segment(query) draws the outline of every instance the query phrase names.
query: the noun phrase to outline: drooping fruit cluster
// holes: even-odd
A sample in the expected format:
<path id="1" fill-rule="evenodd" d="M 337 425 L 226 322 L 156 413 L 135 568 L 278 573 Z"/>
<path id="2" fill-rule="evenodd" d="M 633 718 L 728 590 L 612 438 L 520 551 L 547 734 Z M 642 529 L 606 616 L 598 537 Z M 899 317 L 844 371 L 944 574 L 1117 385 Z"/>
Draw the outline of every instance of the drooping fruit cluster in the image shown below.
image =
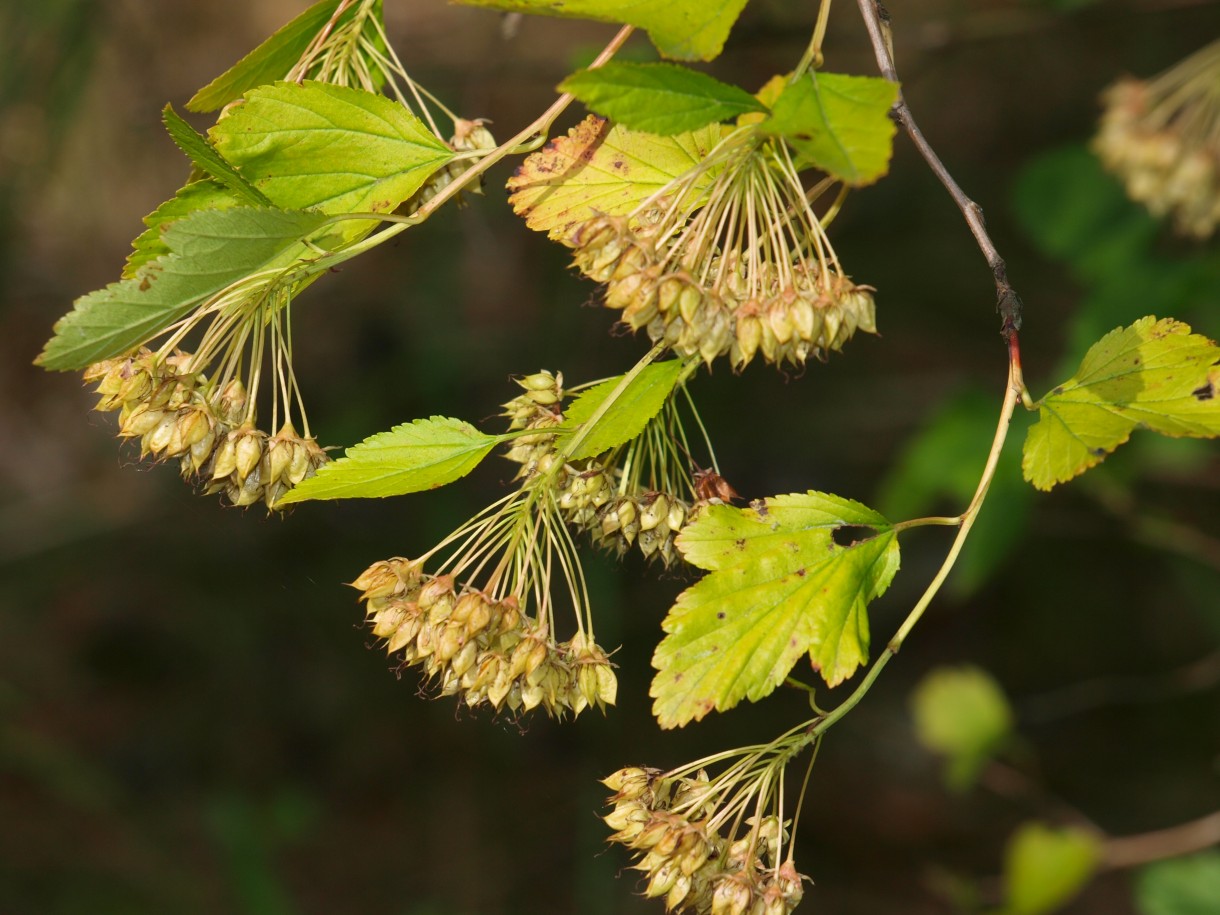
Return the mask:
<path id="1" fill-rule="evenodd" d="M 613 453 L 607 462 L 593 459 L 562 463 L 555 429 L 562 424 L 562 375 L 544 371 L 516 379 L 525 392 L 503 405 L 512 430 L 538 430 L 511 440 L 505 457 L 522 465 L 516 478 L 544 480 L 553 488 L 555 501 L 566 522 L 587 531 L 595 541 L 621 555 L 635 545 L 647 559 L 657 557 L 669 566 L 677 557 L 674 541 L 692 508 L 692 502 L 660 490 L 642 490 L 626 481 Z"/>
<path id="2" fill-rule="evenodd" d="M 464 173 L 470 166 L 470 160 L 459 160 L 448 164 L 432 174 L 424 185 L 403 205 L 403 212 L 412 213 L 430 201 Z M 448 144 L 458 152 L 489 151 L 494 150 L 498 144 L 482 120 L 468 120 L 459 118 L 455 120 L 455 131 Z M 482 194 L 481 186 L 477 185 L 464 190 L 471 193 Z"/>
<path id="3" fill-rule="evenodd" d="M 190 369 L 191 355 L 177 351 L 162 360 L 144 347 L 130 356 L 97 362 L 84 372 L 85 382 L 97 382 L 97 392 L 102 395 L 95 409 L 102 411 L 119 410 L 119 436 L 140 439 L 141 457 L 150 456 L 157 461 L 178 459 L 183 477 L 200 482 L 208 493 L 223 492 L 234 505 L 247 506 L 262 500 L 270 508 L 289 489 L 311 476 L 329 459 L 313 438 L 299 436 L 288 422 L 273 436 L 254 428 L 249 419 L 246 388 L 237 378 L 220 388 L 209 384 L 204 374 Z"/>
<path id="4" fill-rule="evenodd" d="M 610 840 L 629 848 L 639 860 L 632 866 L 647 875 L 646 897 L 665 897 L 666 910 L 711 915 L 788 915 L 803 897 L 802 878 L 790 859 L 779 861 L 783 826 L 775 816 L 750 820 L 747 835 L 729 842 L 717 827 L 715 789 L 703 771 L 692 777 L 672 778 L 655 769 L 629 767 L 613 774 L 602 782 L 616 793 L 608 801 L 614 808 L 603 820 L 615 831 Z"/>
<path id="5" fill-rule="evenodd" d="M 841 269 L 818 216 L 813 211 L 786 145 L 780 140 L 761 140 L 747 127 L 725 139 L 701 166 L 665 186 L 628 216 L 596 215 L 578 226 L 571 239 L 577 269 L 606 286 L 604 305 L 622 312 L 622 321 L 634 329 L 645 328 L 653 341 L 664 341 L 682 356 L 700 356 L 707 364 L 727 353 L 734 367 L 740 369 L 760 353 L 768 362 L 800 364 L 839 349 L 859 330 L 876 333 L 873 289 L 853 283 Z M 705 188 L 709 173 L 717 173 Z"/>
<path id="6" fill-rule="evenodd" d="M 1103 96 L 1104 112 L 1093 148 L 1106 168 L 1121 178 L 1130 197 L 1146 206 L 1156 216 L 1170 215 L 1178 233 L 1201 239 L 1211 236 L 1220 218 L 1220 43 L 1215 41 L 1150 82 L 1125 77 L 1107 89 Z"/>
<path id="7" fill-rule="evenodd" d="M 397 558 L 373 563 L 352 585 L 360 590 L 374 635 L 383 640 L 388 654 L 400 653 L 403 667 L 420 667 L 427 678 L 438 684 L 441 695 L 460 695 L 468 707 L 486 703 L 498 711 L 527 712 L 540 706 L 551 716 L 576 715 L 592 705 L 602 709 L 616 700 L 617 682 L 606 652 L 580 633 L 564 643 L 553 640 L 548 623 L 523 615 L 518 599 L 511 595 L 498 599 L 476 589 L 458 587 L 452 575 L 425 575 L 420 563 Z"/>

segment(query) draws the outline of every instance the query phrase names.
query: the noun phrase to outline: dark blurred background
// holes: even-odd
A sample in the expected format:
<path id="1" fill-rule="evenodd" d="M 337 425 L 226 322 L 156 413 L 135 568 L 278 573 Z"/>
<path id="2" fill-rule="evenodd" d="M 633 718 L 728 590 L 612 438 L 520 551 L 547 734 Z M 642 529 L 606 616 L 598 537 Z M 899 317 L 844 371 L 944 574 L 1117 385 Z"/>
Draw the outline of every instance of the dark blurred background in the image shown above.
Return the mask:
<path id="1" fill-rule="evenodd" d="M 304 505 L 282 519 L 194 495 L 169 467 L 142 467 L 74 375 L 47 375 L 29 364 L 73 298 L 115 279 L 142 217 L 181 185 L 186 169 L 158 119 L 303 8 L 305 2 L 0 1 L 0 913 L 478 914 L 655 912 L 597 816 L 606 791 L 595 781 L 624 764 L 672 766 L 720 748 L 770 739 L 809 714 L 804 695 L 790 690 L 674 734 L 659 731 L 648 714 L 649 659 L 668 603 L 692 577 L 588 554 L 602 643 L 619 646 L 620 706 L 561 726 L 537 717 L 520 724 L 421 697 L 412 674 L 397 680 L 363 628 L 354 592 L 342 586 L 377 558 L 417 554 L 502 491 L 509 465 L 493 459 L 460 486 L 377 503 Z M 998 874 L 1005 837 L 1024 819 L 1084 816 L 1116 836 L 1170 826 L 1220 807 L 1220 460 L 1212 443 L 1136 441 L 1088 477 L 1045 496 L 1019 482 L 1020 417 L 985 517 L 949 587 L 862 706 L 831 732 L 818 761 L 798 838 L 798 867 L 814 878 L 804 907 L 836 915 L 953 912 L 945 887 Z M 1213 338 L 1220 335 L 1220 257 L 1215 246 L 1176 241 L 1126 199 L 1085 152 L 1103 87 L 1122 72 L 1150 77 L 1220 33 L 1220 5 L 1188 0 L 909 0 L 892 8 L 899 70 L 914 114 L 961 184 L 980 204 L 1026 305 L 1026 375 L 1036 396 L 1069 373 L 1090 340 L 1145 313 L 1179 317 Z M 844 354 L 793 376 L 757 364 L 737 378 L 722 365 L 695 386 L 725 474 L 746 498 L 815 487 L 863 500 L 897 517 L 961 511 L 983 463 L 1005 377 L 991 277 L 956 209 L 901 136 L 890 177 L 851 197 L 831 235 L 848 272 L 876 289 L 881 336 L 853 339 Z M 497 405 L 514 394 L 509 374 L 551 368 L 578 382 L 626 370 L 645 342 L 609 333 L 612 320 L 555 245 L 516 222 L 504 201 L 502 168 L 470 207 L 448 210 L 309 290 L 296 309 L 297 370 L 322 444 L 346 445 L 412 417 L 452 414 L 497 429 Z M 551 101 L 555 84 L 614 34 L 610 26 L 527 18 L 508 39 L 499 15 L 422 0 L 386 0 L 389 31 L 412 74 L 466 117 L 488 117 L 501 137 L 516 132 Z M 912 685 L 935 664 L 965 661 L 990 669 L 1014 701 L 1024 742 L 1005 766 L 965 796 L 945 792 L 936 761 L 913 738 L 907 704 Z M 754 0 L 711 72 L 751 88 L 791 66 L 804 48 L 817 4 Z M 944 556 L 950 533 L 933 528 L 905 536 L 902 574 L 871 614 L 875 646 L 883 645 Z M 826 50 L 828 70 L 876 73 L 854 4 L 836 3 Z M 1067 909 L 1109 915 L 1133 912 L 1128 872 L 1107 872 Z"/>

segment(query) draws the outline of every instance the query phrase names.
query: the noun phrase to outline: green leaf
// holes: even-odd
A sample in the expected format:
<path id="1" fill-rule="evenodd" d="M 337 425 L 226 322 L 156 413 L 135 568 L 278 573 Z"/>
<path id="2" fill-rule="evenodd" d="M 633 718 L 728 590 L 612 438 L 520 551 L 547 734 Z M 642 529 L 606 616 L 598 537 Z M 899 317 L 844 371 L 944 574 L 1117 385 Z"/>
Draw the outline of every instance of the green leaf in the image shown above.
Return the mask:
<path id="1" fill-rule="evenodd" d="M 652 418 L 660 411 L 676 384 L 686 364 L 683 360 L 677 359 L 648 365 L 629 379 L 630 373 L 606 380 L 581 393 L 566 409 L 563 427 L 579 437 L 576 446 L 566 457 L 575 460 L 595 456 L 634 438 L 642 432 Z M 618 395 L 607 406 L 607 399 L 617 391 Z"/>
<path id="2" fill-rule="evenodd" d="M 1175 320 L 1146 317 L 1127 327 L 1113 330 L 1089 350 L 1075 375 L 1039 401 L 1039 421 L 1029 430 L 1024 447 L 1023 468 L 1025 479 L 1045 491 L 1084 472 L 1126 441 L 1137 426 L 1170 436 L 1210 438 L 1220 435 L 1220 369 L 1216 364 L 1220 357 L 1216 344 Z"/>
<path id="3" fill-rule="evenodd" d="M 319 468 L 317 474 L 286 493 L 277 504 L 340 498 L 379 498 L 438 488 L 464 476 L 474 469 L 503 437 L 484 434 L 464 421 L 442 416 L 400 425 L 371 437 L 349 449 L 344 457 Z"/>
<path id="4" fill-rule="evenodd" d="M 911 704 L 917 736 L 924 746 L 947 757 L 946 782 L 954 790 L 964 790 L 972 785 L 982 767 L 1009 738 L 1013 727 L 1013 713 L 1004 694 L 991 675 L 976 667 L 965 665 L 960 667 L 938 667 L 925 676 L 912 693 Z"/>
<path id="5" fill-rule="evenodd" d="M 197 132 L 167 104 L 162 113 L 163 121 L 168 132 L 179 149 L 190 158 L 194 166 L 225 186 L 236 197 L 251 206 L 272 206 L 271 202 L 255 188 L 229 163 L 212 147 L 207 138 Z"/>
<path id="6" fill-rule="evenodd" d="M 240 169 L 241 174 L 278 206 L 289 209 L 318 208 L 327 213 L 390 212 L 416 192 L 433 172 L 453 159 L 453 150 L 431 133 L 425 124 L 396 102 L 371 92 L 317 82 L 279 83 L 249 91 L 244 101 L 213 127 L 209 135 L 217 151 Z"/>
<path id="7" fill-rule="evenodd" d="M 144 264 L 170 253 L 170 249 L 163 239 L 164 232 L 171 225 L 186 216 L 202 210 L 213 209 L 227 209 L 238 206 L 240 202 L 232 191 L 215 181 L 206 179 L 187 184 L 171 198 L 163 203 L 143 220 L 147 229 L 133 241 L 133 250 L 128 256 L 122 275 L 124 279 L 132 278 Z"/>
<path id="8" fill-rule="evenodd" d="M 663 2 L 641 2 L 637 0 L 458 0 L 461 4 L 515 12 L 597 20 L 633 25 L 646 31 L 656 47 L 666 57 L 685 60 L 711 60 L 720 53 L 731 29 L 747 0 L 667 0 Z"/>
<path id="9" fill-rule="evenodd" d="M 244 208 L 203 210 L 177 221 L 165 231 L 164 240 L 171 253 L 142 266 L 132 278 L 115 283 L 78 299 L 73 310 L 55 324 L 55 334 L 36 361 L 48 369 L 71 370 L 130 351 L 175 321 L 203 300 L 244 277 L 273 266 L 291 264 L 301 252 L 300 242 L 329 220 L 323 213 Z"/>
<path id="10" fill-rule="evenodd" d="M 508 182 L 513 208 L 534 231 L 546 231 L 552 239 L 568 243 L 576 226 L 597 215 L 624 215 L 664 186 L 699 165 L 722 138 L 721 126 L 713 125 L 672 137 L 631 131 L 619 125 L 611 126 L 603 119 L 591 115 L 563 136 L 553 139 L 547 146 L 527 158 Z M 721 169 L 708 167 L 693 186 L 692 197 L 712 183 Z"/>
<path id="11" fill-rule="evenodd" d="M 227 71 L 199 90 L 186 104 L 187 109 L 194 112 L 205 112 L 217 110 L 241 97 L 251 89 L 285 78 L 332 16 L 340 0 L 320 0 L 274 33 Z"/>
<path id="12" fill-rule="evenodd" d="M 681 594 L 662 625 L 667 634 L 654 652 L 653 711 L 662 727 L 675 727 L 733 707 L 744 698 L 756 702 L 781 684 L 801 655 L 807 652 L 813 666 L 832 687 L 850 676 L 867 658 L 869 639 L 867 604 L 885 591 L 899 566 L 898 540 L 885 519 L 860 504 L 827 494 L 813 492 L 767 498 L 743 509 L 717 503 L 706 506 L 677 538 L 684 557 L 711 572 Z M 871 535 L 843 547 L 835 541 L 835 532 L 858 526 L 872 527 Z"/>
<path id="13" fill-rule="evenodd" d="M 1070 828 L 1057 829 L 1038 822 L 1030 822 L 1019 828 L 1010 839 L 1005 856 L 1004 879 L 1007 899 L 1003 915 L 1041 915 L 1054 911 L 1073 898 L 1093 875 L 1099 863 L 1101 850 L 1097 839 L 1082 830 Z"/>
<path id="14" fill-rule="evenodd" d="M 896 128 L 888 113 L 898 96 L 898 84 L 881 78 L 852 76 L 811 71 L 786 87 L 774 104 L 771 116 L 759 125 L 766 132 L 782 135 L 809 163 L 850 185 L 859 186 L 874 182 L 887 172 Z"/>
<path id="15" fill-rule="evenodd" d="M 1136 880 L 1135 893 L 1136 906 L 1141 915 L 1214 915 L 1220 911 L 1220 851 L 1215 849 L 1197 854 L 1158 862 L 1142 868 Z"/>
<path id="16" fill-rule="evenodd" d="M 596 69 L 578 71 L 567 78 L 559 87 L 562 91 L 570 93 L 592 110 L 634 130 L 669 136 L 689 131 L 750 112 L 763 112 L 767 109 L 753 96 L 738 87 L 723 83 L 704 73 L 668 63 L 619 63 L 613 62 Z"/>

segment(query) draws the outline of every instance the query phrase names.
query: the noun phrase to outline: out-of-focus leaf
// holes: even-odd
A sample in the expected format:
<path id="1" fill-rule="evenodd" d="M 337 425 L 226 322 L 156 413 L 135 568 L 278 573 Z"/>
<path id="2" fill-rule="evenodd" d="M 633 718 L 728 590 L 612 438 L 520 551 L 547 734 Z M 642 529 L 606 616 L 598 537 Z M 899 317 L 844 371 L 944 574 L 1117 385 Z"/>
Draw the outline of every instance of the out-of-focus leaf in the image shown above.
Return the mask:
<path id="1" fill-rule="evenodd" d="M 1019 828 L 1010 839 L 1006 852 L 1004 874 L 1006 903 L 1002 911 L 1003 915 L 1043 915 L 1054 911 L 1072 899 L 1093 875 L 1099 862 L 1100 850 L 1097 839 L 1082 830 L 1071 828 L 1055 828 L 1039 822 L 1030 822 Z"/>
<path id="2" fill-rule="evenodd" d="M 781 135 L 802 154 L 805 161 L 850 185 L 859 186 L 874 182 L 888 171 L 896 127 L 888 114 L 898 95 L 898 85 L 885 79 L 810 71 L 785 87 L 773 105 L 771 116 L 760 123 L 762 130 Z"/>
<path id="3" fill-rule="evenodd" d="M 701 72 L 668 63 L 625 63 L 613 62 L 595 69 L 578 71 L 563 81 L 559 88 L 574 95 L 591 110 L 633 130 L 668 136 L 690 131 L 749 112 L 762 112 L 767 110 L 756 98 L 738 87 L 721 82 Z"/>
<path id="4" fill-rule="evenodd" d="M 946 757 L 945 781 L 954 790 L 965 790 L 972 785 L 982 767 L 1009 738 L 1013 725 L 1013 714 L 1003 691 L 988 673 L 976 667 L 967 665 L 959 667 L 938 667 L 923 677 L 910 698 L 917 737 L 928 748 Z"/>
<path id="5" fill-rule="evenodd" d="M 552 239 L 570 243 L 574 228 L 597 214 L 624 215 L 671 181 L 696 167 L 720 141 L 722 130 L 718 124 L 673 137 L 663 137 L 610 125 L 603 119 L 591 115 L 566 134 L 527 158 L 508 182 L 513 208 L 534 231 L 546 231 Z M 693 192 L 710 185 L 719 170 L 709 167 L 692 187 Z"/>
<path id="6" fill-rule="evenodd" d="M 867 658 L 869 638 L 867 604 L 885 591 L 900 565 L 897 538 L 884 518 L 858 503 L 818 492 L 770 497 L 743 509 L 721 504 L 708 505 L 677 539 L 681 552 L 711 573 L 681 594 L 662 625 L 667 634 L 654 652 L 653 710 L 662 727 L 676 727 L 701 718 L 714 709 L 724 711 L 745 698 L 756 702 L 780 685 L 801 655 L 807 652 L 814 667 L 832 687 L 850 676 Z M 837 530 L 867 525 L 873 535 L 841 547 L 833 538 Z"/>
<path id="7" fill-rule="evenodd" d="M 691 60 L 695 59 L 710 60 L 720 53 L 731 29 L 747 0 L 667 0 L 663 2 L 641 2 L 637 0 L 457 0 L 462 4 L 523 13 L 588 19 L 628 24 L 645 30 L 661 54 L 672 59 Z"/>
<path id="8" fill-rule="evenodd" d="M 485 434 L 463 421 L 442 416 L 400 425 L 371 437 L 349 449 L 343 458 L 323 465 L 315 475 L 287 492 L 277 504 L 344 498 L 381 498 L 437 488 L 460 478 L 473 470 L 502 438 Z"/>
<path id="9" fill-rule="evenodd" d="M 1189 856 L 1167 860 L 1148 865 L 1141 869 L 1136 881 L 1135 899 L 1140 915 L 1214 915 L 1220 911 L 1220 850 L 1211 850 Z"/>
<path id="10" fill-rule="evenodd" d="M 676 359 L 648 365 L 630 380 L 624 375 L 611 378 L 581 393 L 566 409 L 563 427 L 581 437 L 575 447 L 567 456 L 574 460 L 595 456 L 635 438 L 661 409 L 678 381 L 684 367 L 684 360 Z M 601 414 L 597 415 L 610 396 L 625 383 L 625 387 Z"/>
<path id="11" fill-rule="evenodd" d="M 1076 374 L 1039 401 L 1039 422 L 1031 428 L 1025 443 L 1023 466 L 1026 479 L 1044 491 L 1087 470 L 1128 439 L 1132 430 L 1141 426 L 1168 436 L 1213 437 L 1220 435 L 1220 367 L 1220 349 L 1209 339 L 1190 333 L 1190 327 L 1175 320 L 1146 317 L 1130 326 L 1112 331 L 1089 351 Z"/>

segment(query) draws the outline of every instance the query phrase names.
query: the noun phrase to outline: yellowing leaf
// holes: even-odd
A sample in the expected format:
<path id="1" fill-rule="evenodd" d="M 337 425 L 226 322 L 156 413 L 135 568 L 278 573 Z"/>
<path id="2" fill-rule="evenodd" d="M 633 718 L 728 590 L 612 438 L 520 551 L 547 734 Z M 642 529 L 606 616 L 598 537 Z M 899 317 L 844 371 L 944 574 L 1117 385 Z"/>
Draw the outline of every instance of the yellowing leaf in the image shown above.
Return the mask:
<path id="1" fill-rule="evenodd" d="M 631 131 L 591 115 L 562 137 L 557 138 L 526 159 L 507 184 L 514 209 L 532 230 L 548 232 L 550 238 L 567 243 L 576 226 L 598 214 L 621 215 L 628 213 L 663 186 L 697 166 L 715 146 L 722 136 L 720 125 L 710 125 L 699 130 L 670 137 Z M 701 178 L 696 188 L 709 186 L 718 171 L 712 167 Z"/>
<path id="2" fill-rule="evenodd" d="M 209 135 L 216 150 L 240 170 L 243 177 L 278 206 L 295 209 L 319 209 L 327 213 L 391 211 L 417 191 L 432 173 L 452 159 L 454 152 L 427 129 L 426 125 L 397 102 L 364 90 L 308 81 L 303 84 L 280 83 L 251 90 L 244 101 L 213 127 Z"/>
<path id="3" fill-rule="evenodd" d="M 1172 437 L 1220 437 L 1220 348 L 1203 336 L 1190 333 L 1190 327 L 1173 319 L 1144 318 L 1127 327 L 1112 331 L 1089 350 L 1075 375 L 1039 401 L 1039 421 L 1030 429 L 1024 445 L 1023 468 L 1025 479 L 1045 491 L 1086 471 L 1127 440 L 1135 428 L 1146 428 Z"/>
<path id="4" fill-rule="evenodd" d="M 680 551 L 693 562 L 711 573 L 681 594 L 662 625 L 667 634 L 654 653 L 653 710 L 662 727 L 678 727 L 716 710 L 729 709 L 745 698 L 756 702 L 781 684 L 804 653 L 831 687 L 849 677 L 867 658 L 869 639 L 867 604 L 885 591 L 899 566 L 899 546 L 887 520 L 857 503 L 826 494 L 811 492 L 769 498 L 742 509 L 724 505 L 707 506 L 677 539 Z M 873 529 L 845 547 L 835 542 L 835 532 L 863 525 Z"/>
<path id="5" fill-rule="evenodd" d="M 464 4 L 508 11 L 615 22 L 632 25 L 647 31 L 654 44 L 664 56 L 677 59 L 697 59 L 710 60 L 719 54 L 730 31 L 747 0 L 665 0 L 661 2 L 642 2 L 638 0 L 457 0 Z"/>
<path id="6" fill-rule="evenodd" d="M 883 176 L 888 169 L 896 127 L 888 114 L 899 93 L 897 84 L 884 79 L 812 71 L 785 87 L 772 106 L 772 116 L 761 123 L 761 129 L 784 136 L 801 154 L 804 161 L 853 186 L 869 184 Z"/>
<path id="7" fill-rule="evenodd" d="M 278 504 L 342 498 L 371 498 L 386 497 L 437 488 L 464 476 L 476 467 L 501 438 L 485 434 L 463 421 L 443 416 L 400 425 L 371 437 L 349 449 L 343 458 L 323 465 L 315 475 L 287 492 Z"/>

